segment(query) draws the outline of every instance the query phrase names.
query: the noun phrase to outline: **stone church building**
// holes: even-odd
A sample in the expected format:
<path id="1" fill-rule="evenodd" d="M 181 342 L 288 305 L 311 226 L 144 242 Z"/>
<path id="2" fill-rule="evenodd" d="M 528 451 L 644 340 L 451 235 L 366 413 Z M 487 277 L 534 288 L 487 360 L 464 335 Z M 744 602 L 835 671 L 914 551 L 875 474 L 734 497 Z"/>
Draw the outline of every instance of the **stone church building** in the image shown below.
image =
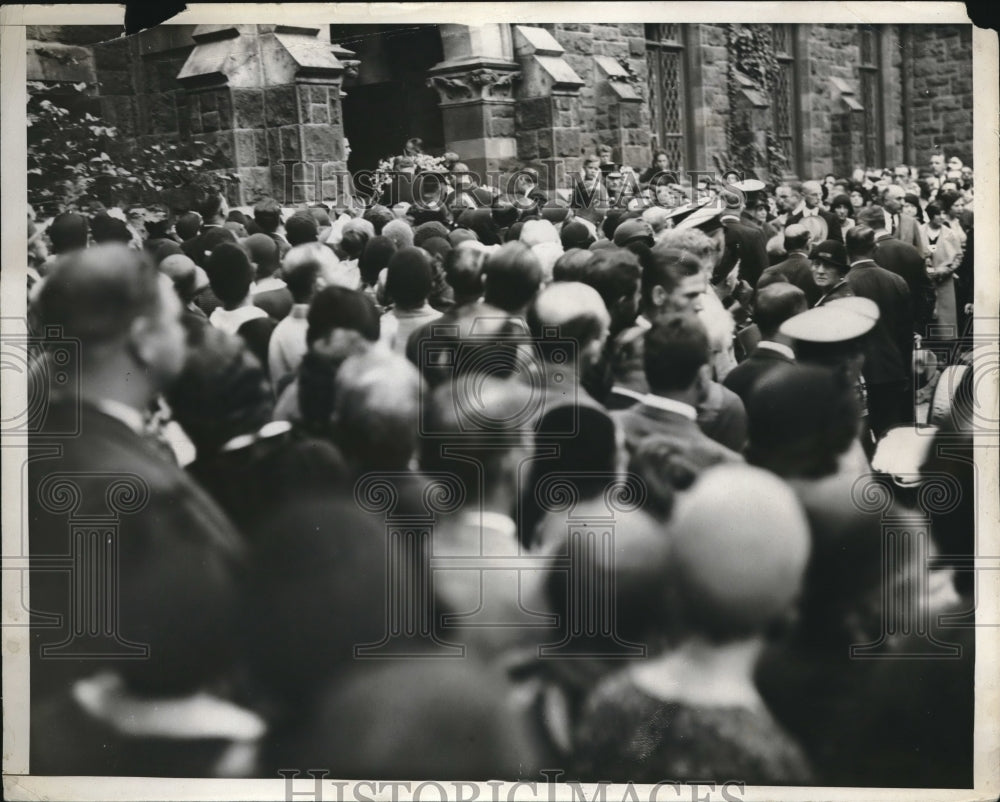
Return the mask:
<path id="1" fill-rule="evenodd" d="M 510 170 L 518 164 L 532 164 L 559 186 L 600 143 L 612 146 L 614 159 L 643 169 L 657 149 L 665 150 L 673 171 L 708 171 L 727 164 L 735 146 L 757 154 L 752 164 L 758 173 L 801 178 L 848 174 L 855 166 L 924 165 L 935 148 L 972 162 L 972 26 L 797 24 L 734 25 L 658 23 L 429 25 L 409 26 L 317 24 L 313 26 L 247 25 L 162 26 L 132 37 L 107 40 L 116 30 L 91 26 L 28 27 L 28 80 L 43 82 L 54 94 L 67 82 L 87 84 L 87 94 L 106 122 L 142 143 L 171 137 L 199 139 L 215 146 L 240 179 L 233 201 L 244 204 L 275 190 L 290 166 L 295 173 L 293 201 L 333 200 L 344 188 L 328 178 L 336 173 L 374 168 L 380 158 L 401 152 L 408 138 L 420 136 L 428 153 L 456 152 L 477 172 Z M 736 42 L 748 29 L 765 46 L 771 64 L 767 86 L 755 81 Z M 766 161 L 769 148 L 780 154 L 777 166 Z M 352 149 L 345 160 L 345 135 Z"/>

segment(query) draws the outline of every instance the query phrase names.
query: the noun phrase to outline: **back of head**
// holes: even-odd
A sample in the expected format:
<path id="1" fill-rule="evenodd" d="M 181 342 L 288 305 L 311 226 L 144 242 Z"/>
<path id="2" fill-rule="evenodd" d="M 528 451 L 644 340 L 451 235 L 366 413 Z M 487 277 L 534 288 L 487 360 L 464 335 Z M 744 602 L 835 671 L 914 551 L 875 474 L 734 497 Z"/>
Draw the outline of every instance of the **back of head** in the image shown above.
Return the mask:
<path id="1" fill-rule="evenodd" d="M 572 248 L 565 251 L 556 261 L 553 267 L 552 274 L 553 281 L 584 281 L 587 273 L 589 264 L 594 254 L 589 250 L 578 248 Z"/>
<path id="2" fill-rule="evenodd" d="M 673 576 L 677 588 L 683 628 L 689 636 L 699 636 L 719 643 L 763 634 L 768 627 L 788 614 L 798 598 L 810 550 L 810 533 L 805 515 L 793 491 L 773 474 L 758 468 L 742 465 L 720 465 L 705 471 L 689 491 L 679 498 L 670 536 L 673 548 Z"/>
<path id="3" fill-rule="evenodd" d="M 160 302 L 160 274 L 142 252 L 118 244 L 94 247 L 63 256 L 52 267 L 33 306 L 42 327 L 61 327 L 61 336 L 80 340 L 84 347 L 82 355 L 85 361 L 89 354 L 86 346 L 108 344 L 125 337 L 136 319 L 157 314 Z"/>
<path id="4" fill-rule="evenodd" d="M 116 243 L 127 244 L 133 240 L 125 222 L 102 212 L 91 219 L 90 224 L 91 234 L 95 243 L 100 244 Z"/>
<path id="5" fill-rule="evenodd" d="M 642 282 L 642 299 L 645 304 L 651 303 L 653 287 L 662 286 L 668 293 L 674 291 L 686 277 L 698 275 L 703 269 L 701 262 L 695 257 L 685 251 L 676 249 L 663 244 L 658 244 L 651 249 L 648 257 L 643 263 Z"/>
<path id="6" fill-rule="evenodd" d="M 182 254 L 172 254 L 163 259 L 158 266 L 159 271 L 170 278 L 180 298 L 186 303 L 190 302 L 196 294 L 199 268 L 191 258 Z"/>
<path id="7" fill-rule="evenodd" d="M 486 302 L 508 312 L 515 312 L 523 308 L 536 294 L 543 278 L 541 265 L 536 255 L 523 242 L 508 242 L 488 256 L 484 269 L 485 281 L 485 291 L 484 295 Z"/>
<path id="8" fill-rule="evenodd" d="M 211 253 L 206 264 L 206 269 L 213 292 L 225 306 L 236 305 L 248 296 L 254 276 L 253 268 L 246 252 L 238 245 L 222 242 Z"/>
<path id="9" fill-rule="evenodd" d="M 869 206 L 861 210 L 857 215 L 856 221 L 859 226 L 864 226 L 876 231 L 885 230 L 885 214 L 882 206 Z"/>
<path id="10" fill-rule="evenodd" d="M 285 226 L 286 238 L 293 247 L 299 245 L 318 241 L 318 226 L 314 217 L 306 211 L 294 213 L 286 222 Z"/>
<path id="11" fill-rule="evenodd" d="M 600 294 L 590 286 L 577 282 L 555 282 L 538 293 L 528 311 L 527 321 L 532 334 L 539 343 L 544 342 L 552 331 L 557 332 L 556 336 L 562 340 L 568 339 L 575 342 L 578 354 L 591 343 L 595 341 L 604 342 L 610 323 L 610 316 Z"/>
<path id="12" fill-rule="evenodd" d="M 786 252 L 790 252 L 794 250 L 803 250 L 807 247 L 811 234 L 809 230 L 804 226 L 797 224 L 787 226 L 784 232 L 784 245 Z"/>
<path id="13" fill-rule="evenodd" d="M 684 391 L 693 386 L 703 366 L 708 363 L 710 352 L 708 336 L 705 328 L 697 316 L 690 314 L 669 314 L 659 319 L 644 335 L 643 359 L 647 382 L 653 392 L 665 392 Z"/>
<path id="14" fill-rule="evenodd" d="M 574 220 L 565 224 L 560 232 L 560 239 L 563 249 L 575 248 L 586 249 L 595 241 L 595 238 L 586 224 L 578 220 Z"/>
<path id="15" fill-rule="evenodd" d="M 837 468 L 838 457 L 846 451 L 857 436 L 859 425 L 859 409 L 855 391 L 837 371 L 816 365 L 786 365 L 772 371 L 755 384 L 747 400 L 748 432 L 749 444 L 746 457 L 751 462 L 786 477 L 797 476 L 816 478 L 832 474 Z"/>
<path id="16" fill-rule="evenodd" d="M 225 205 L 225 201 L 221 194 L 213 191 L 206 194 L 196 205 L 196 209 L 204 221 L 214 221 L 222 216 L 223 210 Z"/>
<path id="17" fill-rule="evenodd" d="M 264 234 L 270 234 L 275 233 L 282 223 L 281 208 L 277 201 L 272 198 L 264 198 L 257 202 L 253 209 L 253 214 L 254 220 Z"/>
<path id="18" fill-rule="evenodd" d="M 401 219 L 394 219 L 384 225 L 381 233 L 395 244 L 398 249 L 413 247 L 414 238 L 413 231 L 409 224 L 405 221 Z"/>
<path id="19" fill-rule="evenodd" d="M 366 210 L 363 215 L 363 219 L 371 222 L 374 228 L 376 236 L 382 235 L 385 225 L 396 219 L 391 209 L 383 205 L 375 204 Z"/>
<path id="20" fill-rule="evenodd" d="M 753 307 L 753 317 L 764 339 L 773 339 L 784 321 L 808 308 L 808 304 L 804 292 L 796 286 L 786 282 L 779 282 L 759 289 L 755 297 Z"/>
<path id="21" fill-rule="evenodd" d="M 438 387 L 421 404 L 421 427 L 424 434 L 420 441 L 420 465 L 425 472 L 446 472 L 456 474 L 465 489 L 467 499 L 475 503 L 479 498 L 481 480 L 487 493 L 498 483 L 504 482 L 512 488 L 516 466 L 511 465 L 507 456 L 515 449 L 526 447 L 537 426 L 540 409 L 536 393 L 526 383 L 510 378 L 500 378 L 493 374 L 465 374 Z M 457 459 L 447 453 L 447 445 L 462 444 L 462 457 Z"/>
<path id="22" fill-rule="evenodd" d="M 421 247 L 425 241 L 434 237 L 447 238 L 450 230 L 442 223 L 434 221 L 419 224 L 414 230 L 413 244 L 417 247 Z"/>
<path id="23" fill-rule="evenodd" d="M 529 247 L 544 242 L 550 242 L 561 244 L 560 234 L 548 220 L 527 220 L 521 230 L 519 241 Z"/>
<path id="24" fill-rule="evenodd" d="M 186 241 L 196 236 L 200 231 L 202 224 L 202 220 L 201 215 L 194 211 L 189 211 L 179 216 L 175 224 L 175 231 L 182 241 Z"/>
<path id="25" fill-rule="evenodd" d="M 427 253 L 423 249 L 414 247 L 403 247 L 390 258 L 387 268 L 386 294 L 401 309 L 419 309 L 425 303 L 433 285 L 433 269 Z"/>
<path id="26" fill-rule="evenodd" d="M 343 329 L 356 332 L 371 343 L 377 341 L 380 333 L 380 324 L 378 312 L 373 303 L 363 292 L 334 285 L 326 287 L 319 291 L 312 300 L 308 313 L 307 343 L 311 344 L 320 339 L 327 338 L 335 329 Z"/>
<path id="27" fill-rule="evenodd" d="M 363 282 L 371 287 L 377 283 L 379 275 L 382 269 L 386 268 L 392 256 L 397 250 L 395 243 L 388 238 L 378 235 L 368 240 L 359 259 L 359 268 Z"/>
<path id="28" fill-rule="evenodd" d="M 347 358 L 337 372 L 334 414 L 334 429 L 337 442 L 345 457 L 359 473 L 370 471 L 405 471 L 416 453 L 419 428 L 419 408 L 422 381 L 416 368 L 405 358 L 395 354 L 371 351 Z"/>
<path id="29" fill-rule="evenodd" d="M 331 249 L 317 242 L 311 242 L 294 247 L 287 252 L 282 263 L 282 275 L 296 303 L 308 303 L 309 299 L 318 287 L 333 284 L 353 289 L 356 279 L 342 265 Z"/>
<path id="30" fill-rule="evenodd" d="M 849 260 L 853 260 L 871 255 L 874 249 L 875 243 L 875 234 L 874 230 L 860 223 L 845 233 L 845 241 L 847 253 Z M 881 216 L 881 210 L 879 209 L 879 213 Z"/>
<path id="31" fill-rule="evenodd" d="M 70 212 L 65 212 L 56 216 L 48 226 L 47 231 L 52 247 L 52 253 L 59 255 L 86 248 L 88 243 L 89 228 L 87 219 L 82 215 Z"/>
<path id="32" fill-rule="evenodd" d="M 192 334 L 184 367 L 167 398 L 175 418 L 195 445 L 199 458 L 212 454 L 233 437 L 253 433 L 270 421 L 273 410 L 273 395 L 264 369 L 248 350 L 241 338 L 229 335 L 213 326 L 197 328 Z"/>
<path id="33" fill-rule="evenodd" d="M 485 259 L 484 254 L 479 251 L 469 248 L 461 248 L 448 251 L 444 259 L 444 268 L 445 278 L 449 286 L 461 297 L 478 297 L 482 291 L 482 272 Z"/>
<path id="34" fill-rule="evenodd" d="M 262 233 L 250 235 L 242 244 L 246 249 L 257 268 L 257 278 L 263 278 L 273 275 L 279 268 L 281 263 L 278 245 L 270 236 Z"/>
<path id="35" fill-rule="evenodd" d="M 639 284 L 641 271 L 638 258 L 630 251 L 620 248 L 608 248 L 594 253 L 588 263 L 581 281 L 597 290 L 609 311 L 615 303 L 624 297 L 633 296 Z"/>

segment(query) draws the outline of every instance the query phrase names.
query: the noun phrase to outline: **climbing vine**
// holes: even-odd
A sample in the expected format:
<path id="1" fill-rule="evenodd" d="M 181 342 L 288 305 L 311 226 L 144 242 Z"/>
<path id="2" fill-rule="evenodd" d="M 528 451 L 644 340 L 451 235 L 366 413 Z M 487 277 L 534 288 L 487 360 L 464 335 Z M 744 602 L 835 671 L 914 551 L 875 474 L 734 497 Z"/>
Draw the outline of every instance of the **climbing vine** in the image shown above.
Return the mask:
<path id="1" fill-rule="evenodd" d="M 730 113 L 726 121 L 727 161 L 730 168 L 752 174 L 759 168 L 765 168 L 771 180 L 779 180 L 788 160 L 772 130 L 767 130 L 763 149 L 759 144 L 748 115 L 736 113 L 739 93 L 750 88 L 768 97 L 772 97 L 779 65 L 775 55 L 770 26 L 726 24 L 727 36 L 728 65 L 727 82 Z"/>

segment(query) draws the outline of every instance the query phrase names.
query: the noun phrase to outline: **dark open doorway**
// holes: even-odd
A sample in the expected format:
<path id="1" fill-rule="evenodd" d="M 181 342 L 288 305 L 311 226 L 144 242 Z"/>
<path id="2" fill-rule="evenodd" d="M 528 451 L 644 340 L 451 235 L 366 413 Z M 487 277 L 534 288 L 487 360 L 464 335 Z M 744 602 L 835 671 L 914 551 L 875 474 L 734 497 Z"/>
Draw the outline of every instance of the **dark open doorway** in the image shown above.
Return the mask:
<path id="1" fill-rule="evenodd" d="M 373 169 L 381 158 L 402 153 L 407 140 L 413 136 L 423 139 L 425 153 L 440 154 L 444 149 L 443 125 L 436 92 L 426 85 L 426 70 L 444 59 L 438 25 L 403 26 L 395 25 L 331 25 L 331 40 L 355 52 L 360 62 L 357 78 L 345 80 L 343 106 L 344 129 L 352 150 L 348 163 L 349 170 Z"/>

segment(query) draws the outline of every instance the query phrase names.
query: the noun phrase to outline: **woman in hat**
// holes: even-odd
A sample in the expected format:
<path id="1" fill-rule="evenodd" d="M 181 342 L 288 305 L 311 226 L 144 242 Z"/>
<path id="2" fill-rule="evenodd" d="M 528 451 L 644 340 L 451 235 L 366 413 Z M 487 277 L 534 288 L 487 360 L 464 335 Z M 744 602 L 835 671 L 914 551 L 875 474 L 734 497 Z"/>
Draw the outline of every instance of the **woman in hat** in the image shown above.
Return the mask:
<path id="1" fill-rule="evenodd" d="M 814 247 L 810 255 L 812 262 L 812 272 L 815 283 L 823 294 L 814 306 L 822 306 L 837 298 L 848 297 L 854 295 L 846 279 L 846 275 L 849 270 L 845 247 L 841 242 L 834 240 L 827 240 Z"/>
<path id="2" fill-rule="evenodd" d="M 927 271 L 934 284 L 936 300 L 935 309 L 935 318 L 938 323 L 956 327 L 958 323 L 955 290 L 955 277 L 962 258 L 962 246 L 957 234 L 943 222 L 943 211 L 940 205 L 932 203 L 926 207 L 927 221 L 922 227 L 923 236 L 931 253 L 931 263 Z"/>

